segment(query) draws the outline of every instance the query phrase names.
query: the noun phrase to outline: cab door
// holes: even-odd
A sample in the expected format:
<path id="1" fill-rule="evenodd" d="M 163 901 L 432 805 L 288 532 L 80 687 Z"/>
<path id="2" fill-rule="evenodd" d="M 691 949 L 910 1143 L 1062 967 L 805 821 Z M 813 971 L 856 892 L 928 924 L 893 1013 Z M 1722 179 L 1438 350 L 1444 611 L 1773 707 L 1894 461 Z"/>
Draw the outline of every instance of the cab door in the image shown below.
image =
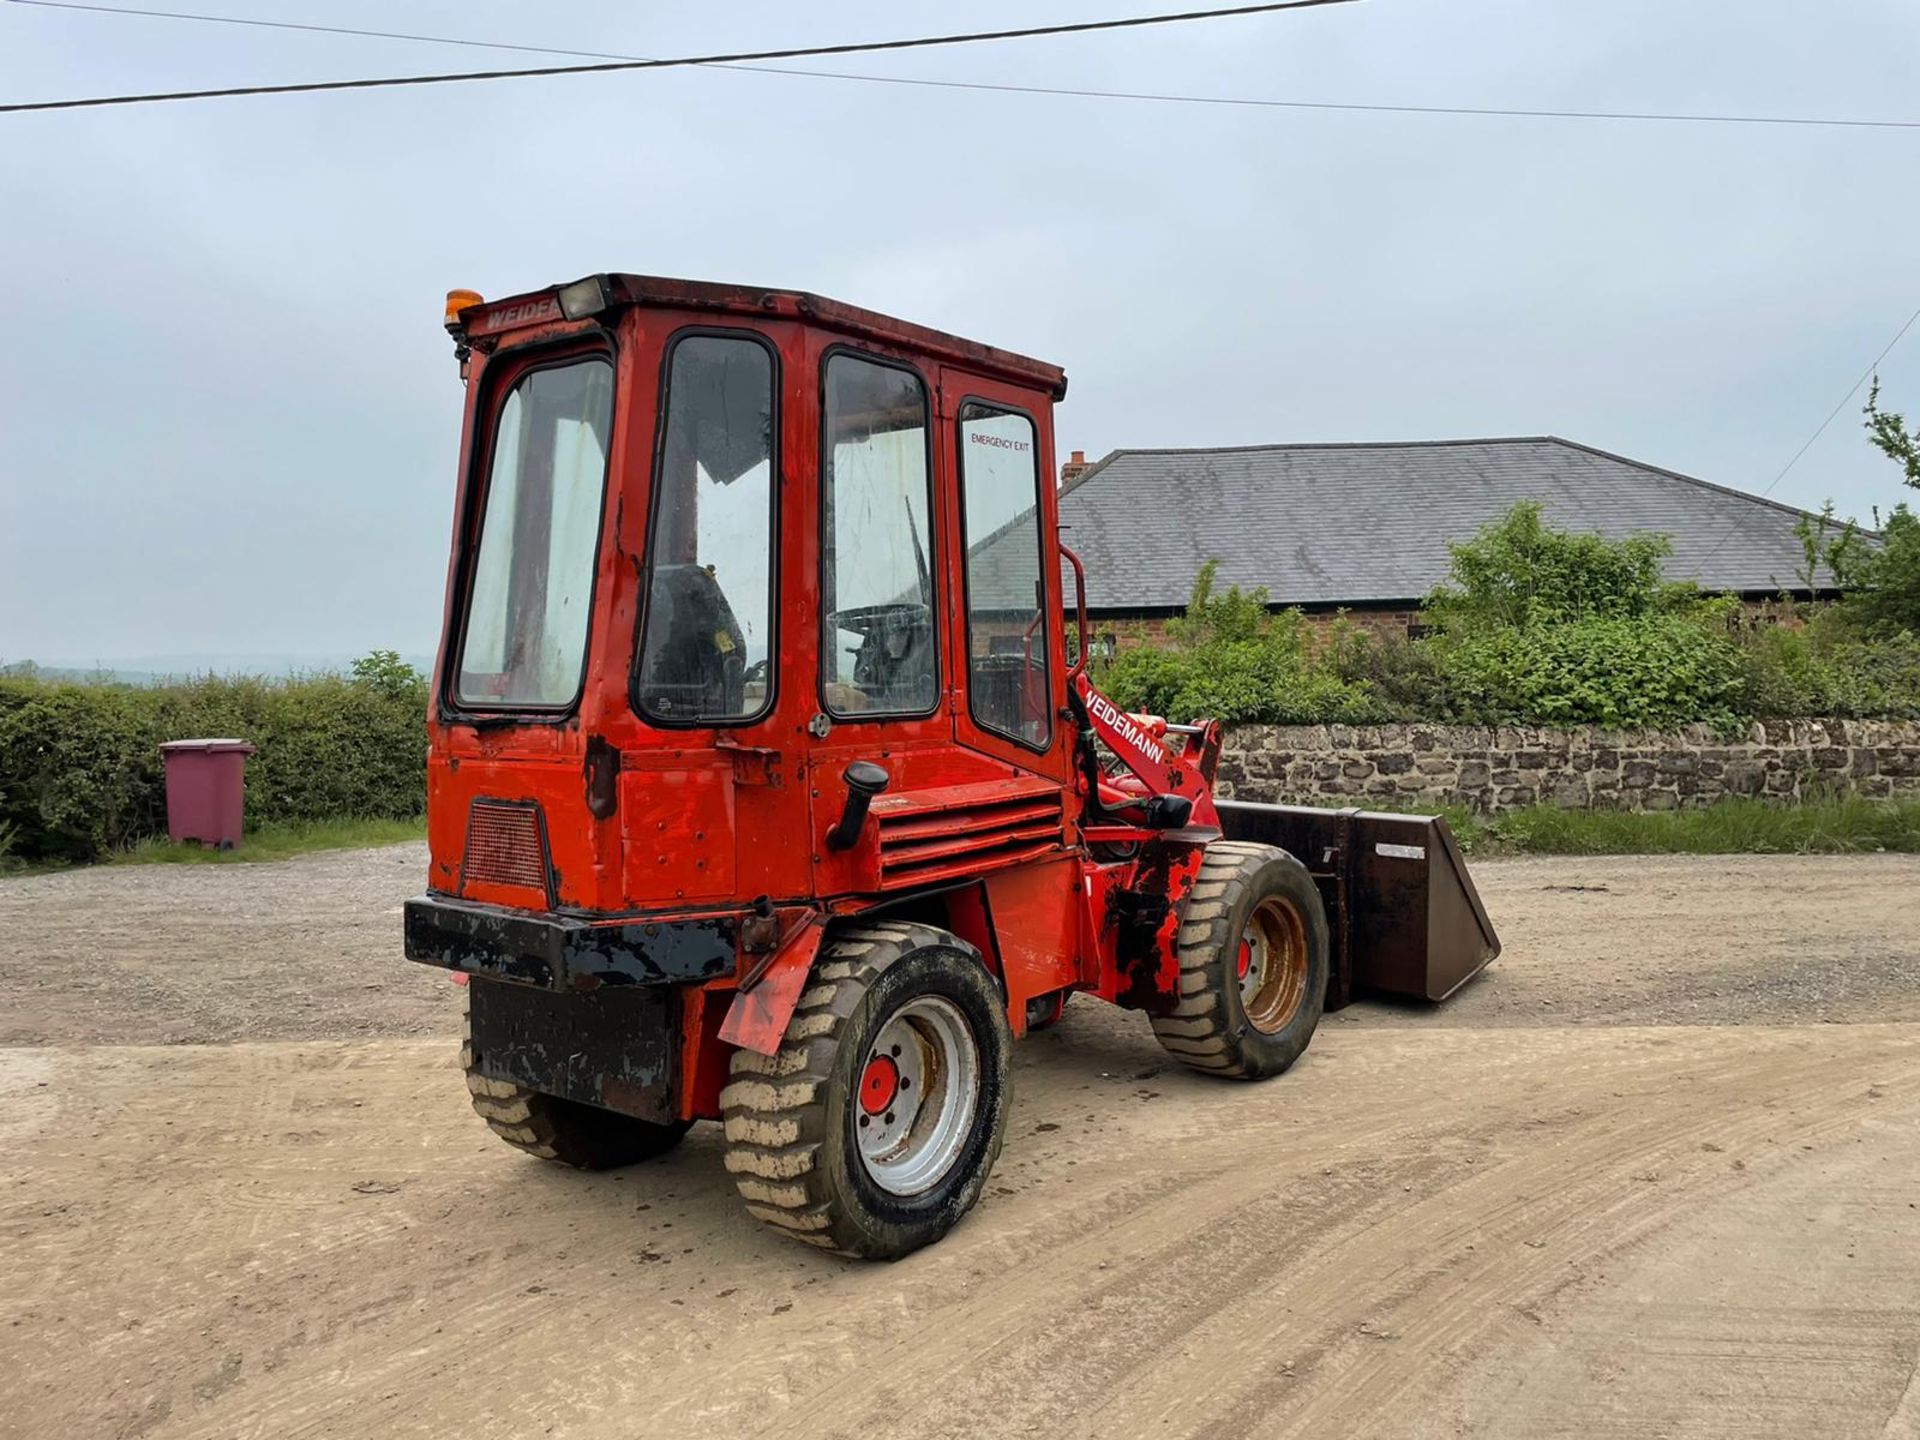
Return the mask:
<path id="1" fill-rule="evenodd" d="M 1071 736 L 1064 720 L 1063 640 L 1047 413 L 1031 394 L 950 371 L 943 378 L 943 456 L 949 476 L 949 533 L 957 537 L 956 597 L 949 643 L 955 662 L 954 735 L 959 744 L 1064 784 L 1070 779 Z"/>
<path id="2" fill-rule="evenodd" d="M 984 888 L 1009 1001 L 1009 1018 L 1019 1033 L 1026 1029 L 1029 1001 L 1037 1006 L 1078 982 L 1078 868 L 1069 825 L 1073 735 L 1065 714 L 1064 650 L 1048 411 L 1039 396 L 948 371 L 943 378 L 943 443 L 956 603 L 949 638 L 954 690 L 953 733 L 958 745 L 1058 787 L 1062 829 L 1057 850 L 985 875 Z"/>

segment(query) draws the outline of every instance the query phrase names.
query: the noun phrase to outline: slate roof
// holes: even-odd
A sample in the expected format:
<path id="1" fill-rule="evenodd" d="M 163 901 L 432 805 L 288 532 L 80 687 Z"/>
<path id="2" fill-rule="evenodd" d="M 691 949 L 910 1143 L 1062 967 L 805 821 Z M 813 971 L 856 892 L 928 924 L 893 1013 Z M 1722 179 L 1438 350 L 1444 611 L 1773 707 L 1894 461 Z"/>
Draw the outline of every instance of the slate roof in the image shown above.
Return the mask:
<path id="1" fill-rule="evenodd" d="M 1446 576 L 1449 541 L 1464 540 L 1522 500 L 1540 500 L 1546 520 L 1564 529 L 1615 536 L 1659 531 L 1674 542 L 1666 575 L 1715 591 L 1770 593 L 1795 584 L 1803 552 L 1793 530 L 1803 511 L 1554 437 L 1454 441 L 1114 451 L 1061 492 L 1063 539 L 1087 564 L 1089 610 L 1149 612 L 1183 607 L 1200 566 L 1217 557 L 1219 585 L 1267 586 L 1276 605 L 1365 606 L 1423 598 Z"/>

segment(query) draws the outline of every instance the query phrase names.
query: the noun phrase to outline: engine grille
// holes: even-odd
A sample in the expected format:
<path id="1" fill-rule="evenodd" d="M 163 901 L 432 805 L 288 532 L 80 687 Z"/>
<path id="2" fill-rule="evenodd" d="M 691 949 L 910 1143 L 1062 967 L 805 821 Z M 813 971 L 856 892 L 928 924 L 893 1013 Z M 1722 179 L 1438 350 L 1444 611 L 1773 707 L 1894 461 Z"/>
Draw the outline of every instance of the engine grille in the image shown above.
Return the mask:
<path id="1" fill-rule="evenodd" d="M 463 882 L 478 882 L 536 889 L 547 892 L 549 868 L 541 812 L 536 804 L 480 799 L 471 804 L 462 869 Z"/>
<path id="2" fill-rule="evenodd" d="M 1008 863 L 1045 853 L 1060 846 L 1063 826 L 1062 791 L 1056 786 L 1044 783 L 1031 787 L 996 782 L 983 786 L 966 786 L 877 804 L 882 889 L 902 888 L 981 869 L 983 861 Z"/>

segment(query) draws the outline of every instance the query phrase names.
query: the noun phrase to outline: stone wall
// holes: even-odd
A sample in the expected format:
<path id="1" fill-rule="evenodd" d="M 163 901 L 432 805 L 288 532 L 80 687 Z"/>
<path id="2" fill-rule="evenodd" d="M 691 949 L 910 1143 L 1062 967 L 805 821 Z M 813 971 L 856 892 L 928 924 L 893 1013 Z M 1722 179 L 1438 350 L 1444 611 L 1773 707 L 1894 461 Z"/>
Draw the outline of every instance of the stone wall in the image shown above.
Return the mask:
<path id="1" fill-rule="evenodd" d="M 1486 815 L 1539 802 L 1574 808 L 1659 810 L 1702 805 L 1732 795 L 1792 799 L 1844 790 L 1875 798 L 1920 794 L 1920 722 L 1810 720 L 1757 722 L 1731 738 L 1698 725 L 1671 732 L 1618 732 L 1589 727 L 1569 731 L 1526 727 L 1368 726 L 1235 726 L 1227 735 L 1219 771 L 1223 797 L 1336 806 L 1459 804 Z"/>

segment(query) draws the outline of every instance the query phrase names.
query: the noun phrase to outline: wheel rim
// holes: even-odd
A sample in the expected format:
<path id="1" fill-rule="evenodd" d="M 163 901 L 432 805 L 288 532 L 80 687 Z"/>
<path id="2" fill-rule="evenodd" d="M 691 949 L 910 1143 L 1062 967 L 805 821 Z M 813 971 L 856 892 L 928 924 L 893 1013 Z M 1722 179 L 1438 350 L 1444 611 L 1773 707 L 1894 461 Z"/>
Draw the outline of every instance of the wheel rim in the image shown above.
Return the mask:
<path id="1" fill-rule="evenodd" d="M 1296 907 L 1282 897 L 1268 897 L 1250 915 L 1240 943 L 1238 960 L 1240 999 L 1249 1024 L 1262 1033 L 1271 1034 L 1282 1029 L 1294 1019 L 1305 997 L 1309 964 L 1305 922 Z"/>
<path id="2" fill-rule="evenodd" d="M 851 1100 L 861 1162 L 871 1180 L 893 1195 L 912 1196 L 932 1188 L 952 1169 L 966 1143 L 978 1104 L 980 1061 L 972 1028 L 956 1005 L 940 996 L 920 996 L 899 1007 L 881 1028 L 863 1060 Z"/>

